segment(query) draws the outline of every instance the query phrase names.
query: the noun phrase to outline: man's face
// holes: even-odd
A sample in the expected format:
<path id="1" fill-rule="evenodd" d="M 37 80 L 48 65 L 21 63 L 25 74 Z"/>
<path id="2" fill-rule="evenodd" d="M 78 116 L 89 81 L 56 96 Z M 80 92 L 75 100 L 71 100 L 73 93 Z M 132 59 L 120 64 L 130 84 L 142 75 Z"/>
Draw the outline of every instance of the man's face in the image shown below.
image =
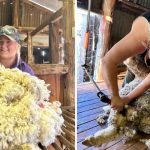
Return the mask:
<path id="1" fill-rule="evenodd" d="M 0 36 L 0 59 L 9 59 L 17 57 L 16 56 L 17 51 L 18 47 L 18 43 L 15 41 L 11 41 L 8 37 L 4 36 Z"/>

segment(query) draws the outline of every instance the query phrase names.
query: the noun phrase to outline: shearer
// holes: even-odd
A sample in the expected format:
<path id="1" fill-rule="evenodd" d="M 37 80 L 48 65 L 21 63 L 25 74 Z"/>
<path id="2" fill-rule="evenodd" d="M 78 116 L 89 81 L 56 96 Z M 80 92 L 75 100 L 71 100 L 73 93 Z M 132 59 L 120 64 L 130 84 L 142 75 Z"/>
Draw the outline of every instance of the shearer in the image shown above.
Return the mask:
<path id="1" fill-rule="evenodd" d="M 142 15 L 135 19 L 135 20 L 132 25 L 131 31 L 123 38 L 110 49 L 107 53 L 102 59 L 102 68 L 103 72 L 102 72 L 104 79 L 111 94 L 111 107 L 114 109 L 120 110 L 124 107 L 123 106 L 127 104 L 143 93 L 148 89 L 150 88 L 150 74 L 148 74 L 144 80 L 130 93 L 126 96 L 122 97 L 119 96 L 119 93 L 117 81 L 117 65 L 125 60 L 130 57 L 137 56 L 136 58 L 140 59 L 147 67 L 149 67 L 150 53 L 150 22 L 149 24 L 150 16 L 150 12 L 147 12 Z M 126 76 L 124 82 L 124 86 L 127 82 L 128 83 L 134 79 L 134 75 L 128 68 L 128 72 Z"/>

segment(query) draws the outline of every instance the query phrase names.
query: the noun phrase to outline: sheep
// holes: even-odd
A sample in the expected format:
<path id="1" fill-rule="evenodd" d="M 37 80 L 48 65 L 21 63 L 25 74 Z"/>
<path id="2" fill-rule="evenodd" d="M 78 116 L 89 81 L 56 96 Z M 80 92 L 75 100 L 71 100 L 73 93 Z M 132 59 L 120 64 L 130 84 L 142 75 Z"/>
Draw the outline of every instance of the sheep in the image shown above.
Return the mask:
<path id="1" fill-rule="evenodd" d="M 150 134 L 150 89 L 149 89 L 144 93 L 138 97 L 128 105 L 125 106 L 123 110 L 124 114 L 113 109 L 109 106 L 105 107 L 105 113 L 101 115 L 97 119 L 99 123 L 105 123 L 107 116 L 108 118 L 108 127 L 95 133 L 94 135 L 88 137 L 82 142 L 84 145 L 91 146 L 99 146 L 104 143 L 109 142 L 116 139 L 120 137 L 124 137 L 124 141 L 128 141 L 132 139 L 138 139 L 146 144 L 149 149 L 150 149 L 150 139 L 140 139 L 140 136 L 139 131 L 148 134 Z M 124 87 L 119 92 L 120 96 L 126 95 L 132 91 L 147 75 L 150 71 L 150 70 L 141 60 L 136 57 L 131 57 L 125 61 L 125 63 L 130 70 L 135 74 L 135 79 Z"/>

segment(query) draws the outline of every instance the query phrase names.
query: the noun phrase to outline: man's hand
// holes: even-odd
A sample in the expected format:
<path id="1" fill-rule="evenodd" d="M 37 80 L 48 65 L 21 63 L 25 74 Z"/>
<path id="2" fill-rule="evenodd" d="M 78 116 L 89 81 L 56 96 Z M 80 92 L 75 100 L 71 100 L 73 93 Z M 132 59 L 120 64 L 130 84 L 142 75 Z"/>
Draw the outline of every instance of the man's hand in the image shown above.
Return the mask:
<path id="1" fill-rule="evenodd" d="M 120 96 L 113 96 L 111 99 L 111 106 L 112 108 L 117 110 L 120 111 L 122 110 L 124 105 L 125 105 L 124 101 L 122 100 Z"/>
<path id="2" fill-rule="evenodd" d="M 128 105 L 132 99 L 128 96 L 122 96 L 121 98 L 124 104 L 124 105 Z"/>

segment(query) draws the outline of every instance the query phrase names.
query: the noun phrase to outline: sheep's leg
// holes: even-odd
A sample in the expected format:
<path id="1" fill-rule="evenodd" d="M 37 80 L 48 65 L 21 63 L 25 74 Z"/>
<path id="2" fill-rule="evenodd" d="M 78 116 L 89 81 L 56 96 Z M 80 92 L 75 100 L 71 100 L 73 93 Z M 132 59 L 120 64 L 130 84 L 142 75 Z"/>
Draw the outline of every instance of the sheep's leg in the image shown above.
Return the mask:
<path id="1" fill-rule="evenodd" d="M 108 105 L 109 106 L 105 106 L 103 107 L 104 113 L 100 114 L 99 115 L 96 120 L 100 125 L 105 124 L 109 116 L 111 107 Z"/>
<path id="2" fill-rule="evenodd" d="M 125 143 L 128 143 L 132 141 L 132 140 L 136 140 L 139 139 L 140 135 L 139 137 L 139 134 L 137 134 L 136 129 L 128 128 L 130 127 L 125 127 L 123 132 L 124 134 L 122 135 L 124 135 L 122 140 L 124 144 Z"/>
<path id="3" fill-rule="evenodd" d="M 105 124 L 109 116 L 106 114 L 100 114 L 96 119 L 97 123 L 100 125 L 101 125 Z"/>
<path id="4" fill-rule="evenodd" d="M 114 126 L 110 126 L 105 129 L 101 130 L 97 132 L 92 136 L 87 137 L 82 143 L 87 146 L 98 146 L 102 144 L 113 140 L 119 137 L 120 135 L 120 134 Z"/>
<path id="5" fill-rule="evenodd" d="M 148 148 L 149 150 L 150 148 L 150 139 L 140 139 L 140 141 L 144 143 Z"/>

